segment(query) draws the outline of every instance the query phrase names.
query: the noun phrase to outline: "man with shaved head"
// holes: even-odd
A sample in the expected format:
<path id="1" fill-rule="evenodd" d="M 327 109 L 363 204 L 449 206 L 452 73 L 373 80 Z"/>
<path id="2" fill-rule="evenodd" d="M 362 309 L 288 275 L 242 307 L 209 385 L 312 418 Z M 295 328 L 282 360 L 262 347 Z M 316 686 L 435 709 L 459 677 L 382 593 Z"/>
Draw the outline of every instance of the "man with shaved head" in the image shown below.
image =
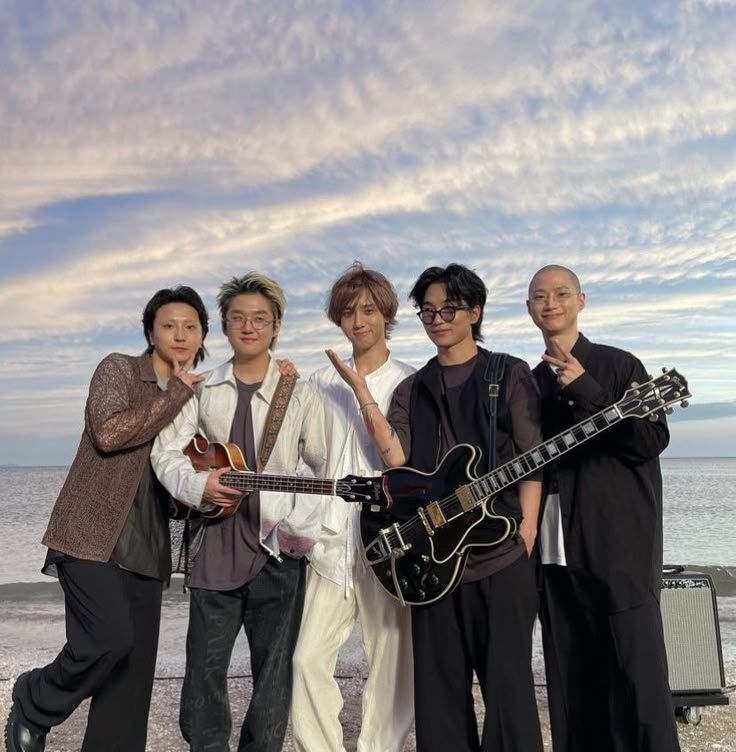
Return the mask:
<path id="1" fill-rule="evenodd" d="M 667 677 L 667 666 L 659 602 L 662 568 L 662 484 L 658 456 L 668 444 L 669 432 L 662 416 L 658 421 L 626 420 L 554 462 L 545 476 L 545 496 L 538 539 L 541 561 L 541 618 L 554 752 L 678 752 L 679 746 Z M 577 275 L 563 266 L 549 265 L 536 272 L 529 285 L 528 312 L 543 336 L 546 350 L 534 371 L 542 396 L 542 427 L 545 438 L 556 435 L 618 401 L 633 382 L 647 382 L 648 374 L 634 354 L 612 347 L 591 342 L 578 330 L 578 316 L 587 303 Z"/>

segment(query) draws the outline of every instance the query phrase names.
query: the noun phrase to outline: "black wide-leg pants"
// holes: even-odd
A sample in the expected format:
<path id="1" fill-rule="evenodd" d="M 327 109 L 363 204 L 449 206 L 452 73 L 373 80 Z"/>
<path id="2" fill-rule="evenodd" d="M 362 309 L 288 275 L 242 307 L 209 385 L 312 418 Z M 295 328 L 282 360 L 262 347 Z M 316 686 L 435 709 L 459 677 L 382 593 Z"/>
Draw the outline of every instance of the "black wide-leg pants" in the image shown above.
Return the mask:
<path id="1" fill-rule="evenodd" d="M 655 597 L 635 608 L 613 613 L 592 610 L 583 590 L 575 586 L 566 567 L 545 564 L 542 568 L 542 592 L 540 610 L 554 752 L 676 752 L 680 750 L 667 675 L 667 662 L 659 604 Z"/>
<path id="2" fill-rule="evenodd" d="M 35 669 L 16 687 L 15 697 L 25 718 L 40 730 L 61 724 L 87 697 L 92 697 L 82 752 L 144 752 L 158 643 L 163 582 L 121 569 L 113 564 L 81 560 L 66 560 L 56 566 L 65 598 L 66 628 L 67 642 L 55 660 L 43 668 Z"/>
<path id="3" fill-rule="evenodd" d="M 184 737 L 193 752 L 224 752 L 228 751 L 232 724 L 227 685 L 227 673 L 235 640 L 243 627 L 249 643 L 253 684 L 252 698 L 241 729 L 238 752 L 278 752 L 282 749 L 287 727 L 293 680 L 292 660 L 303 610 L 305 583 L 305 561 L 284 557 L 282 563 L 270 557 L 262 569 L 251 582 L 235 590 L 223 592 L 195 588 L 191 589 L 190 616 L 187 638 L 186 669 L 180 708 L 180 726 Z"/>
<path id="4" fill-rule="evenodd" d="M 525 553 L 507 567 L 479 581 L 459 585 L 451 594 L 431 605 L 412 608 L 412 628 L 414 659 L 417 752 L 542 752 L 543 746 L 535 694 L 531 660 L 532 631 L 537 609 L 537 595 L 533 565 Z M 478 677 L 486 709 L 483 733 L 479 736 L 472 691 L 473 670 Z"/>

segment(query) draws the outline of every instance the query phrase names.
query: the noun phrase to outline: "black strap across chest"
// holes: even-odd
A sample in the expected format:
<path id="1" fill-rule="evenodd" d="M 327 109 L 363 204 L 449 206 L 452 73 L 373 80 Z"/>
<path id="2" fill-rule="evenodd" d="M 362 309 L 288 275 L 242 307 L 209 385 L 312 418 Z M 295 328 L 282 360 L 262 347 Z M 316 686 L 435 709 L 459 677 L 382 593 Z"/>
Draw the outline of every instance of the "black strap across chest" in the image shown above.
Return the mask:
<path id="1" fill-rule="evenodd" d="M 488 453 L 489 471 L 493 470 L 497 464 L 496 449 L 496 421 L 498 409 L 498 399 L 500 392 L 500 386 L 503 380 L 507 357 L 507 353 L 490 352 L 484 376 L 484 380 L 489 384 L 488 390 L 489 398 L 489 442 Z"/>

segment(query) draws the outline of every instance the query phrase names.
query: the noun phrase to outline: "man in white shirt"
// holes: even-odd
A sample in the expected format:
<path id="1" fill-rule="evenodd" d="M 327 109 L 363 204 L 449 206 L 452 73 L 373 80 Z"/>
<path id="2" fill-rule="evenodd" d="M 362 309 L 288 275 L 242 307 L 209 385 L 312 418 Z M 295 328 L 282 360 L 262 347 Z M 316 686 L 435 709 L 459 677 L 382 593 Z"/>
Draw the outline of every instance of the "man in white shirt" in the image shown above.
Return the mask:
<path id="1" fill-rule="evenodd" d="M 325 497 L 321 535 L 310 555 L 304 611 L 294 658 L 294 682 L 292 716 L 295 747 L 300 752 L 340 752 L 344 749 L 342 728 L 338 717 L 344 701 L 333 675 L 339 650 L 359 622 L 370 669 L 364 692 L 362 722 L 357 752 L 400 752 L 413 723 L 413 672 L 410 611 L 388 595 L 364 562 L 359 532 L 359 508 L 336 497 Z M 386 413 L 395 387 L 415 369 L 392 358 L 386 342 L 395 323 L 398 300 L 392 285 L 383 275 L 356 264 L 336 281 L 328 298 L 327 315 L 340 328 L 353 346 L 349 367 L 365 377 L 375 401 Z M 330 364 L 314 373 L 310 381 L 324 401 L 327 436 L 327 475 L 337 479 L 347 474 L 368 474 L 385 466 L 361 415 L 368 405 L 359 405 L 352 390 Z"/>
<path id="2" fill-rule="evenodd" d="M 292 655 L 302 614 L 306 565 L 304 557 L 320 533 L 320 496 L 300 497 L 297 503 L 293 494 L 252 491 L 231 517 L 207 520 L 194 537 L 194 557 L 189 583 L 191 594 L 186 669 L 180 708 L 180 727 L 193 752 L 227 752 L 232 724 L 227 689 L 227 670 L 236 636 L 243 627 L 249 642 L 254 691 L 242 727 L 238 749 L 242 752 L 280 752 L 286 732 L 292 681 Z M 253 272 L 222 285 L 218 298 L 223 330 L 233 348 L 233 357 L 208 374 L 175 421 L 160 433 L 150 457 L 155 473 L 174 498 L 198 508 L 204 501 L 228 507 L 242 495 L 220 482 L 224 470 L 197 473 L 183 450 L 197 432 L 210 441 L 235 443 L 240 449 L 249 468 L 255 469 L 269 408 L 278 401 L 279 368 L 271 356 L 281 325 L 286 300 L 280 285 L 263 275 Z M 281 427 L 263 471 L 269 474 L 294 475 L 299 462 L 305 462 L 317 477 L 325 474 L 325 441 L 322 403 L 312 386 L 298 382 L 284 412 Z"/>

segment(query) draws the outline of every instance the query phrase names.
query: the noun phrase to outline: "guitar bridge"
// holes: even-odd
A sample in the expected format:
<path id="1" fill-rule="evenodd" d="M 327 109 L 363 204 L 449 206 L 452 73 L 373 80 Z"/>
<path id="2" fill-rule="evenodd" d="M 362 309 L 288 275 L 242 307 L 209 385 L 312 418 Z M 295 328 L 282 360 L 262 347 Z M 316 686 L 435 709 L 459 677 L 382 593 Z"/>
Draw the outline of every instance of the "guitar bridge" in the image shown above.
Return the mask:
<path id="1" fill-rule="evenodd" d="M 430 521 L 423 507 L 417 507 L 417 513 L 428 536 L 434 536 L 434 530 Z"/>

